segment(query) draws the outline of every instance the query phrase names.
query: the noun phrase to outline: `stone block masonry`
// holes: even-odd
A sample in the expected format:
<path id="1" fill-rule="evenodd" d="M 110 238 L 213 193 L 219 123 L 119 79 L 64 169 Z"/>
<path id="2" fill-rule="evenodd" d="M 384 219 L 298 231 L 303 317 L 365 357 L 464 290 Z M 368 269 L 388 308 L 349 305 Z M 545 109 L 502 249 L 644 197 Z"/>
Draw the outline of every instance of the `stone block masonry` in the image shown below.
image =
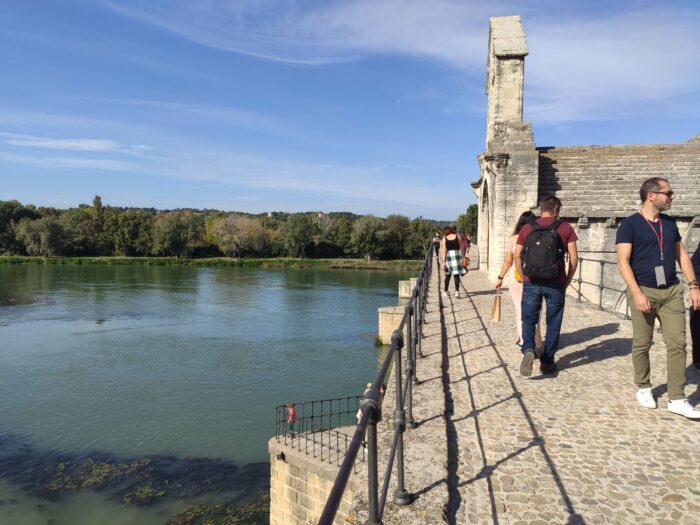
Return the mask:
<path id="1" fill-rule="evenodd" d="M 270 491 L 270 525 L 305 525 L 316 524 L 322 512 L 338 471 L 340 465 L 325 462 L 302 451 L 295 450 L 272 438 L 268 444 L 271 468 Z M 349 505 L 355 493 L 354 477 L 351 477 L 335 520 L 337 524 L 349 524 Z M 285 459 L 278 459 L 278 454 L 283 454 Z"/>
<path id="2" fill-rule="evenodd" d="M 380 307 L 378 310 L 378 334 L 377 338 L 379 343 L 386 345 L 390 345 L 393 332 L 398 328 L 405 312 L 405 306 L 396 306 L 392 307 Z"/>

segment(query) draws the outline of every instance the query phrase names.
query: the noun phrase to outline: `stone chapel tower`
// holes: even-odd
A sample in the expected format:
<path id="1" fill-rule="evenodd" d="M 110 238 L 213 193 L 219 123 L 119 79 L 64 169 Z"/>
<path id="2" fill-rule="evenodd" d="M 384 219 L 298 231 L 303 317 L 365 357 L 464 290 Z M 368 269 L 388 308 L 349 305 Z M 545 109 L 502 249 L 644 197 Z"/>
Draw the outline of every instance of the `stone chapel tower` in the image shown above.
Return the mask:
<path id="1" fill-rule="evenodd" d="M 517 217 L 523 212 L 536 207 L 538 195 L 538 155 L 530 123 L 523 121 L 523 99 L 524 61 L 528 48 L 520 16 L 491 17 L 489 31 L 486 88 L 488 100 L 486 144 L 485 151 L 479 155 L 480 177 L 472 186 L 477 196 L 479 209 L 478 245 L 480 270 L 488 272 L 490 278 L 496 278 L 504 259 L 508 240 Z"/>

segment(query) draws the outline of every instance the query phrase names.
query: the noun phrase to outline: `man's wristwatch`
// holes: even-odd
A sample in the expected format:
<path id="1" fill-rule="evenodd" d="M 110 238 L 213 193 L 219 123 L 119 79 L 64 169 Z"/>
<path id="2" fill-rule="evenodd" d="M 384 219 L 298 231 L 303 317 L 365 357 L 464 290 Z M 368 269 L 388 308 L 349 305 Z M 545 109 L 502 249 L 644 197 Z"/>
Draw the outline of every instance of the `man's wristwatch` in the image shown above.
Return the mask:
<path id="1" fill-rule="evenodd" d="M 503 280 L 504 277 L 499 275 L 498 278 L 498 280 Z"/>
<path id="2" fill-rule="evenodd" d="M 698 288 L 699 286 L 697 279 L 695 279 L 689 282 L 688 283 L 689 288 L 694 288 L 692 287 Z"/>

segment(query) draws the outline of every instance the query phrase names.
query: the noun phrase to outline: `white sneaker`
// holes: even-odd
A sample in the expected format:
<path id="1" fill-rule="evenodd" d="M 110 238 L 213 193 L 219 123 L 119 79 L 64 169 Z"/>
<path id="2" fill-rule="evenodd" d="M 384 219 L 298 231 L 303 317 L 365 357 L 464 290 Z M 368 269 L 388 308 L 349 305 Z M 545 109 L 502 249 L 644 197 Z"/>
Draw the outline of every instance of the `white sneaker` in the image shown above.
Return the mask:
<path id="1" fill-rule="evenodd" d="M 636 397 L 640 405 L 645 408 L 649 408 L 653 409 L 657 408 L 657 404 L 652 394 L 651 388 L 639 388 L 636 393 Z"/>
<path id="2" fill-rule="evenodd" d="M 455 291 L 455 296 L 456 298 L 460 298 L 460 293 L 459 291 Z"/>
<path id="3" fill-rule="evenodd" d="M 681 399 L 677 400 L 669 400 L 668 405 L 668 410 L 673 413 L 681 415 L 691 419 L 700 419 L 700 411 L 696 410 L 688 401 L 687 399 Z"/>
<path id="4" fill-rule="evenodd" d="M 446 299 L 449 297 L 449 296 L 447 291 L 443 291 L 442 293 L 442 297 Z"/>

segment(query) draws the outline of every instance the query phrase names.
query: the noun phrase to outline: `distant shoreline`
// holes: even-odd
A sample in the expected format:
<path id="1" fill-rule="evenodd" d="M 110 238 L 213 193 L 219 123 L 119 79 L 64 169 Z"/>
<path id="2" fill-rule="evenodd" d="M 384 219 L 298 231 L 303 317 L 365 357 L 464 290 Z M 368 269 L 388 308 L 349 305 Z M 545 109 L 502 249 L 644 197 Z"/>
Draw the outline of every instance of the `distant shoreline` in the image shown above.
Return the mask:
<path id="1" fill-rule="evenodd" d="M 423 261 L 415 260 L 375 260 L 355 259 L 263 258 L 232 258 L 228 257 L 206 258 L 148 257 L 46 257 L 20 256 L 0 256 L 0 264 L 26 264 L 30 263 L 48 265 L 135 265 L 158 266 L 232 267 L 285 268 L 353 269 L 366 270 L 392 270 L 417 271 L 421 269 Z"/>

